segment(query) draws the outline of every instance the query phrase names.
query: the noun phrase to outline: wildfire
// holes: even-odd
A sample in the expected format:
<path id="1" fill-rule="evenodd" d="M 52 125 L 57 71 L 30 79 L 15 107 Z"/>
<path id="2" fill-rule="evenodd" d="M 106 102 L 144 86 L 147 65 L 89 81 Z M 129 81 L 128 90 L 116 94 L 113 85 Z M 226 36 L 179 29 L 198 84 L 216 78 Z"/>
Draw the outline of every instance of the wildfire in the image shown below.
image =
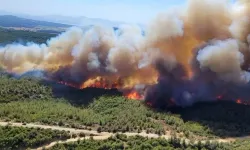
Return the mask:
<path id="1" fill-rule="evenodd" d="M 90 85 L 84 85 L 82 88 L 92 87 L 97 88 L 109 89 L 108 85 L 105 83 L 100 81 L 96 81 L 96 82 Z"/>
<path id="2" fill-rule="evenodd" d="M 241 99 L 237 99 L 236 102 L 238 104 L 250 105 L 250 102 L 246 101 L 242 101 Z"/>
<path id="3" fill-rule="evenodd" d="M 76 88 L 80 88 L 79 87 L 73 84 L 68 83 L 66 82 L 60 81 L 57 83 L 61 84 L 72 87 Z"/>
<path id="4" fill-rule="evenodd" d="M 99 88 L 107 89 L 118 88 L 119 86 L 119 85 L 118 81 L 113 82 L 115 83 L 110 83 L 109 81 L 104 78 L 100 77 L 98 77 L 96 78 L 87 80 L 87 81 L 82 84 L 80 88 L 82 89 L 90 87 Z"/>
<path id="5" fill-rule="evenodd" d="M 241 104 L 242 104 L 242 102 L 239 98 L 238 100 L 237 98 L 236 103 Z"/>
<path id="6" fill-rule="evenodd" d="M 132 92 L 124 96 L 126 97 L 126 98 L 135 100 L 139 100 L 143 99 L 143 96 L 137 92 L 136 91 L 132 91 Z"/>
<path id="7" fill-rule="evenodd" d="M 220 100 L 222 99 L 222 95 L 220 95 L 216 97 L 219 101 Z"/>
<path id="8" fill-rule="evenodd" d="M 92 87 L 93 88 L 99 88 L 108 89 L 117 88 L 124 92 L 124 97 L 128 98 L 126 99 L 136 100 L 140 100 L 144 99 L 144 96 L 137 91 L 134 90 L 129 92 L 123 89 L 121 86 L 120 82 L 115 82 L 110 84 L 108 81 L 102 78 L 96 77 L 98 78 L 88 80 L 81 85 L 83 86 L 78 86 L 73 84 L 61 81 L 58 82 L 58 83 L 69 86 L 80 89 L 88 88 Z M 237 104 L 250 105 L 250 102 L 245 101 L 240 99 L 238 99 L 235 101 Z M 175 100 L 172 98 L 171 97 L 169 105 L 173 105 L 175 104 Z M 215 97 L 217 100 L 221 100 L 223 99 L 223 95 L 219 95 Z M 152 106 L 152 103 L 148 102 L 147 104 L 150 106 Z M 122 88 L 119 88 L 120 87 Z M 122 89 L 124 90 L 121 90 Z"/>
<path id="9" fill-rule="evenodd" d="M 128 98 L 129 99 L 138 100 L 142 100 L 144 98 L 142 94 L 140 94 L 136 91 L 129 92 L 129 93 L 124 91 L 126 90 L 121 90 L 122 89 L 124 88 L 119 88 L 120 86 L 119 82 L 115 82 L 111 84 L 102 78 L 94 78 L 96 79 L 92 79 L 88 80 L 81 85 L 82 86 L 77 86 L 66 82 L 60 81 L 58 83 L 62 84 L 76 88 L 80 89 L 89 88 L 99 88 L 108 89 L 117 88 L 119 89 L 124 92 L 124 97 Z"/>

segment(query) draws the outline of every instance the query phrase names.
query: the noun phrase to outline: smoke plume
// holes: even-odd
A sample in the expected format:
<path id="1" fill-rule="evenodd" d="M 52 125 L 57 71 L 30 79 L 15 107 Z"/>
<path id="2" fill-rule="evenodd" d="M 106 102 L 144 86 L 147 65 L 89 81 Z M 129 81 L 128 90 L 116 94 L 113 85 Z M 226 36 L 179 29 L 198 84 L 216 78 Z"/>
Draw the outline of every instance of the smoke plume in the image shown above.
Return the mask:
<path id="1" fill-rule="evenodd" d="M 144 97 L 146 102 L 158 107 L 166 107 L 170 105 L 188 106 L 198 101 L 211 101 L 219 99 L 247 102 L 250 98 L 250 94 L 247 94 L 250 89 L 249 79 L 250 49 L 250 3 L 246 0 L 240 0 L 235 3 L 231 3 L 226 0 L 189 0 L 186 8 L 180 8 L 157 15 L 148 25 L 145 31 L 135 25 L 121 25 L 117 31 L 111 28 L 96 26 L 86 31 L 77 27 L 70 28 L 64 33 L 49 40 L 44 44 L 27 43 L 26 45 L 16 44 L 11 44 L 0 48 L 0 66 L 9 72 L 20 74 L 24 74 L 33 70 L 43 70 L 46 78 L 52 80 L 79 88 L 94 87 L 105 88 L 116 88 L 125 92 L 130 91 L 136 92 L 136 98 L 140 98 Z"/>

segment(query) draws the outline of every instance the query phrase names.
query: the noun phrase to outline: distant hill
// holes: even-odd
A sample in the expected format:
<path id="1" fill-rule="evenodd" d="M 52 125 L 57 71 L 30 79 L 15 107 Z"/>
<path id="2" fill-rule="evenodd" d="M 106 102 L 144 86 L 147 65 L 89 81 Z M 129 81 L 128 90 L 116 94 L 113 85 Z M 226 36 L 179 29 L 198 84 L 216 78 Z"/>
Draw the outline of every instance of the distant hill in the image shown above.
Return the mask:
<path id="1" fill-rule="evenodd" d="M 29 19 L 22 18 L 10 15 L 3 15 L 1 16 L 0 17 L 0 26 L 5 27 L 23 28 L 29 28 L 42 27 L 59 28 L 67 28 L 71 26 L 71 25 L 62 24 L 58 23 L 49 22 L 45 21 L 40 21 Z"/>
<path id="2" fill-rule="evenodd" d="M 59 23 L 72 25 L 84 27 L 86 26 L 97 25 L 112 27 L 117 27 L 121 24 L 123 24 L 122 22 L 106 20 L 107 19 L 95 18 L 90 18 L 82 16 L 78 17 L 74 17 L 66 16 L 57 15 L 39 16 L 31 16 L 27 15 L 23 17 L 31 19 L 44 21 L 53 22 Z"/>
<path id="3" fill-rule="evenodd" d="M 0 11 L 0 15 L 4 15 L 15 16 L 22 18 L 26 18 L 27 19 L 43 21 L 52 23 L 62 24 L 85 27 L 85 26 L 98 25 L 113 27 L 117 27 L 121 24 L 125 24 L 123 22 L 113 21 L 108 20 L 99 18 L 90 18 L 83 16 L 76 17 L 57 15 L 53 15 L 39 16 L 35 16 L 27 14 L 21 13 L 14 13 L 1 10 Z"/>
<path id="4" fill-rule="evenodd" d="M 54 33 L 40 32 L 24 31 L 20 30 L 16 30 L 0 28 L 0 46 L 5 46 L 3 45 L 9 44 L 14 42 L 19 43 L 24 43 L 24 44 L 28 42 L 32 42 L 40 44 L 42 43 L 46 43 L 47 40 L 53 37 L 58 36 L 56 35 L 60 33 Z"/>

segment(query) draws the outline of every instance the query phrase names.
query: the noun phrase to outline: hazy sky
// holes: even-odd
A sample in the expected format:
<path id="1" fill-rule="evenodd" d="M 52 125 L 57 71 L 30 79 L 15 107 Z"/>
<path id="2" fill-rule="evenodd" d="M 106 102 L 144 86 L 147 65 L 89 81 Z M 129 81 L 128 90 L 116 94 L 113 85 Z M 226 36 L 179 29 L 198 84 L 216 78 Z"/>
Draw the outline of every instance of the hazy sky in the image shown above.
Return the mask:
<path id="1" fill-rule="evenodd" d="M 0 6 L 0 10 L 17 13 L 23 13 L 33 15 L 53 15 L 76 16 L 84 16 L 96 18 L 100 18 L 119 21 L 123 21 L 133 23 L 144 23 L 146 22 L 158 13 L 167 10 L 169 7 L 177 5 L 184 5 L 186 2 L 186 0 L 0 0 L 1 4 Z"/>

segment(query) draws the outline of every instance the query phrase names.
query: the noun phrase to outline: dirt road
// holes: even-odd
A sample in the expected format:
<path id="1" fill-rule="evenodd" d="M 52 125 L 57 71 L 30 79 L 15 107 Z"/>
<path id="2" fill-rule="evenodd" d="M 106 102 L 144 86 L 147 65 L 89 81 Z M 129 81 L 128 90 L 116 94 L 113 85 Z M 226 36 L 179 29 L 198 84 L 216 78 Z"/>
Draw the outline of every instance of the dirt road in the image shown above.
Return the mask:
<path id="1" fill-rule="evenodd" d="M 76 142 L 80 140 L 85 140 L 83 139 L 87 140 L 85 139 L 90 139 L 90 136 L 86 136 L 85 138 L 72 138 L 65 141 L 56 141 L 51 143 L 47 145 L 42 146 L 36 149 L 36 150 L 40 150 L 47 149 L 51 148 L 57 144 L 64 143 Z M 104 140 L 110 137 L 110 135 L 103 135 L 101 136 L 93 136 L 92 138 L 95 140 Z"/>
<path id="2" fill-rule="evenodd" d="M 103 132 L 99 133 L 97 131 L 93 130 L 90 131 L 90 130 L 79 129 L 62 127 L 58 126 L 52 126 L 36 124 L 30 123 L 26 124 L 10 122 L 0 122 L 0 126 L 8 126 L 6 125 L 20 127 L 34 128 L 49 129 L 63 131 L 67 131 L 73 134 L 76 134 L 83 133 L 86 135 L 85 139 L 89 139 L 91 134 L 94 140 L 103 140 L 115 135 L 116 133 Z M 149 134 L 144 131 L 140 133 L 136 133 L 130 132 L 121 133 L 119 134 L 124 134 L 128 136 L 134 136 L 138 135 L 144 137 L 153 138 L 157 138 L 162 137 L 160 138 L 170 139 L 171 137 L 171 135 L 169 134 L 160 136 L 156 134 L 150 133 Z M 44 146 L 37 148 L 37 150 L 41 150 L 44 148 L 46 148 L 47 149 L 52 147 L 58 143 L 62 143 L 75 142 L 79 140 L 83 140 L 85 138 L 72 138 L 65 141 L 56 141 Z M 236 140 L 237 139 L 248 138 L 250 137 L 242 137 L 240 138 L 231 138 L 221 139 L 209 140 L 212 142 L 219 142 L 223 143 L 228 142 L 232 142 Z M 186 141 L 186 143 L 190 143 L 190 140 L 188 139 L 182 139 Z M 202 141 L 200 142 L 204 143 L 207 141 Z M 196 144 L 199 141 L 195 141 Z"/>
<path id="3" fill-rule="evenodd" d="M 86 130 L 73 128 L 68 128 L 64 127 L 56 126 L 43 125 L 30 123 L 28 124 L 17 123 L 11 122 L 0 122 L 0 126 L 5 126 L 7 125 L 19 127 L 35 128 L 49 129 L 63 131 L 69 131 L 71 133 L 77 134 L 81 133 L 85 133 L 86 135 L 90 135 L 90 134 L 95 135 L 99 135 L 101 134 L 96 131 L 91 130 L 90 132 L 90 130 Z"/>

